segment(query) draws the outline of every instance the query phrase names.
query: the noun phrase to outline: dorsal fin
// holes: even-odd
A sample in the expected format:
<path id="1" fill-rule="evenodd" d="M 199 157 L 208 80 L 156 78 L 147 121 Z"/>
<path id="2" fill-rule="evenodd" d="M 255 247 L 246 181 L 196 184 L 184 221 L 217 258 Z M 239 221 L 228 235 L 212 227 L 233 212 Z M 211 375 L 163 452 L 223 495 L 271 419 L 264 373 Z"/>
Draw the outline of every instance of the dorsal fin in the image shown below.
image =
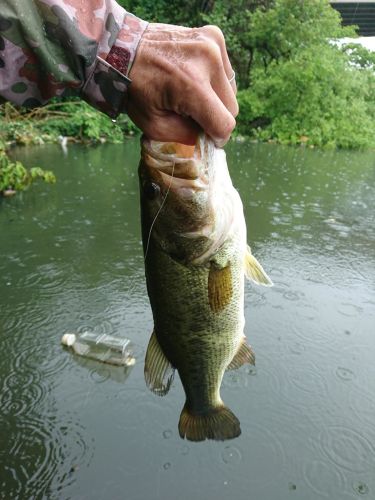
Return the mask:
<path id="1" fill-rule="evenodd" d="M 249 246 L 247 246 L 247 251 L 245 256 L 245 260 L 244 264 L 246 277 L 251 280 L 257 284 L 267 286 L 274 286 L 272 281 L 264 270 L 262 266 L 258 261 L 252 254 Z"/>
<path id="2" fill-rule="evenodd" d="M 144 375 L 146 383 L 150 390 L 156 394 L 162 396 L 168 392 L 174 377 L 174 369 L 164 354 L 156 337 L 155 331 L 153 331 L 148 346 L 145 359 Z"/>

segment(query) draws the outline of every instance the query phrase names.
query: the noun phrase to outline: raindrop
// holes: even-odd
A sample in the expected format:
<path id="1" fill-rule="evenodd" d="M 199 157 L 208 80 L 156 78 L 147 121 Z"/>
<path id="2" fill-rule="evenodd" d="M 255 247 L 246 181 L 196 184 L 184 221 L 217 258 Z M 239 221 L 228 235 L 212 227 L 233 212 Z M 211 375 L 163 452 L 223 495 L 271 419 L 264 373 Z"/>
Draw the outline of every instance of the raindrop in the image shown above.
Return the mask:
<path id="1" fill-rule="evenodd" d="M 300 355 L 305 351 L 305 347 L 302 343 L 296 342 L 290 346 L 290 349 L 291 353 L 298 355 Z"/>
<path id="2" fill-rule="evenodd" d="M 366 495 L 369 493 L 369 489 L 367 485 L 364 483 L 359 481 L 354 483 L 353 484 L 353 490 L 361 495 Z"/>
<path id="3" fill-rule="evenodd" d="M 163 465 L 164 470 L 168 470 L 171 466 L 171 463 L 167 462 Z"/>
<path id="4" fill-rule="evenodd" d="M 298 488 L 297 487 L 294 483 L 290 482 L 289 481 L 288 486 L 290 491 L 294 491 Z"/>
<path id="5" fill-rule="evenodd" d="M 110 379 L 110 372 L 108 369 L 101 367 L 100 371 L 95 369 L 96 370 L 91 371 L 90 376 L 90 377 L 94 382 L 98 383 L 102 383 Z"/>
<path id="6" fill-rule="evenodd" d="M 189 452 L 189 447 L 187 446 L 183 446 L 181 450 L 181 454 L 183 455 L 187 455 Z"/>
<path id="7" fill-rule="evenodd" d="M 362 308 L 353 304 L 347 303 L 343 303 L 339 306 L 338 311 L 339 313 L 345 316 L 351 317 L 359 314 L 362 312 Z"/>
<path id="8" fill-rule="evenodd" d="M 77 471 L 79 470 L 79 465 L 75 464 L 74 463 L 70 469 L 69 473 L 72 474 Z"/>
<path id="9" fill-rule="evenodd" d="M 163 437 L 166 439 L 169 439 L 172 435 L 172 431 L 168 429 L 169 430 L 165 430 L 163 433 Z"/>
<path id="10" fill-rule="evenodd" d="M 250 366 L 246 368 L 246 373 L 251 376 L 255 376 L 257 372 L 256 367 L 254 366 Z"/>
<path id="11" fill-rule="evenodd" d="M 226 464 L 236 464 L 240 462 L 242 458 L 240 451 L 236 448 L 232 446 L 226 446 L 223 451 L 221 455 L 223 460 Z"/>
<path id="12" fill-rule="evenodd" d="M 291 291 L 287 291 L 283 293 L 283 297 L 288 300 L 293 301 L 297 301 L 301 298 L 299 294 L 296 292 Z"/>
<path id="13" fill-rule="evenodd" d="M 343 367 L 338 367 L 336 370 L 336 376 L 342 380 L 347 381 L 349 381 L 356 377 L 355 376 L 354 372 L 347 368 Z"/>

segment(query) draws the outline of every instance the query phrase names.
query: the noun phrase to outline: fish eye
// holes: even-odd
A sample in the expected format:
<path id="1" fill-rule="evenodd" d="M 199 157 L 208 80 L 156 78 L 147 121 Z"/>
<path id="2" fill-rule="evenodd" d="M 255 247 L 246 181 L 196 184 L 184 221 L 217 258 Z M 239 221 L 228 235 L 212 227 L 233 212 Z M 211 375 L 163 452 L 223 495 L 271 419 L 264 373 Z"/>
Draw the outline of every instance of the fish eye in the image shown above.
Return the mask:
<path id="1" fill-rule="evenodd" d="M 149 200 L 153 200 L 159 196 L 160 192 L 160 186 L 157 184 L 153 182 L 146 182 L 143 186 L 143 190 L 144 194 Z"/>

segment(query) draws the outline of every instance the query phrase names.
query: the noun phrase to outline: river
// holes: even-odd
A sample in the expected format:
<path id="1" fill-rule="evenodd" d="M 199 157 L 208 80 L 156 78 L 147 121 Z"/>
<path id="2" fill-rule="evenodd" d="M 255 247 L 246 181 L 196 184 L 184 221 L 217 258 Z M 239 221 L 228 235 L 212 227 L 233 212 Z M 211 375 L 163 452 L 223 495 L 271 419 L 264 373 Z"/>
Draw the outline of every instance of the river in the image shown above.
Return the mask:
<path id="1" fill-rule="evenodd" d="M 30 166 L 37 165 L 54 170 L 58 180 L 55 186 L 40 184 L 13 198 L 0 201 L 0 498 L 8 499 L 215 500 L 299 500 L 375 498 L 375 208 L 375 152 L 323 151 L 266 144 L 230 143 L 226 148 L 233 181 L 243 200 L 251 248 L 275 283 L 272 289 L 247 284 L 245 294 L 246 334 L 255 351 L 257 364 L 226 373 L 222 389 L 223 399 L 241 421 L 242 435 L 233 441 L 193 443 L 179 439 L 177 425 L 185 395 L 177 376 L 167 397 L 156 397 L 146 388 L 143 377 L 144 357 L 152 327 L 152 318 L 145 286 L 140 230 L 137 167 L 139 143 L 134 139 L 123 144 L 92 147 L 69 145 L 66 155 L 58 145 L 16 149 L 12 154 Z M 79 332 L 87 330 L 128 337 L 133 341 L 137 362 L 131 371 L 120 374 L 106 366 L 77 359 L 59 345 L 61 337 L 67 331 Z"/>

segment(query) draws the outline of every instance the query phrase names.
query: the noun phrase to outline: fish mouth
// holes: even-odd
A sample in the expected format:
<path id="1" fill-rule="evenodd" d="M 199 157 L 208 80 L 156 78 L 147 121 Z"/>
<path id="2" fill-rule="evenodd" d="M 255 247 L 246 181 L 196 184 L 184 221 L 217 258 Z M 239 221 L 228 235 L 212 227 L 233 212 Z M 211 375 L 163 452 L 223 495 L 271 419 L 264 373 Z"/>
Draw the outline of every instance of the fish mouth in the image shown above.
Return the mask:
<path id="1" fill-rule="evenodd" d="M 178 143 L 153 141 L 145 137 L 142 138 L 142 158 L 144 162 L 149 168 L 151 175 L 154 168 L 157 171 L 161 178 L 164 184 L 184 197 L 189 197 L 196 191 L 207 190 L 209 182 L 209 164 L 205 154 L 201 153 L 205 151 L 205 144 L 207 140 L 202 135 L 194 146 L 190 146 Z"/>

